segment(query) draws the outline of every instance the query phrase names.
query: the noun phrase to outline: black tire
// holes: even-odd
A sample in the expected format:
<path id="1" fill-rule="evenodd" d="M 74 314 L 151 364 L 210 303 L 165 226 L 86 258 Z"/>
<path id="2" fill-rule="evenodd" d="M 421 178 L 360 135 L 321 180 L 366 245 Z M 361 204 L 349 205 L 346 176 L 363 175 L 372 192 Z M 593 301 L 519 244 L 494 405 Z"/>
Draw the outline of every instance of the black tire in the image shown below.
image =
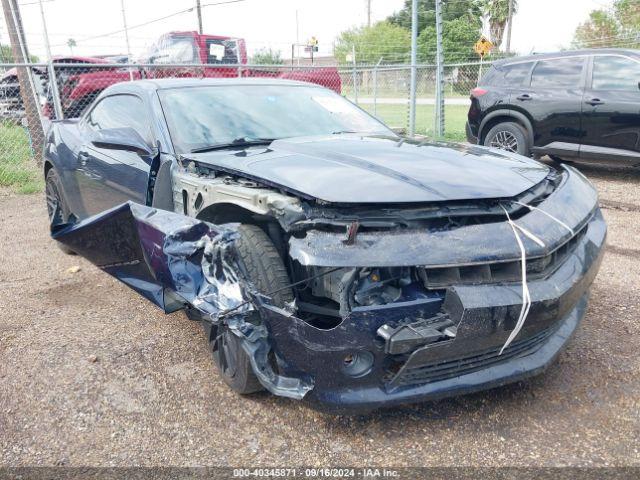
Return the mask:
<path id="1" fill-rule="evenodd" d="M 484 138 L 483 144 L 486 146 L 497 148 L 526 156 L 530 155 L 530 146 L 527 132 L 522 126 L 514 122 L 504 122 L 496 125 L 489 130 Z"/>
<path id="2" fill-rule="evenodd" d="M 237 241 L 237 247 L 239 256 L 246 269 L 249 278 L 260 292 L 265 293 L 281 289 L 272 296 L 275 305 L 282 307 L 285 303 L 293 300 L 293 293 L 290 288 L 286 288 L 290 281 L 283 262 L 275 246 L 263 230 L 256 226 L 243 224 L 239 226 L 240 235 Z M 241 340 L 224 325 L 219 327 L 214 337 L 210 342 L 214 361 L 225 383 L 235 391 L 241 394 L 248 394 L 260 391 L 264 389 L 255 375 L 252 368 L 249 357 L 241 345 Z"/>
<path id="3" fill-rule="evenodd" d="M 70 211 L 63 194 L 61 181 L 56 171 L 52 168 L 47 171 L 45 181 L 45 194 L 49 219 L 51 223 L 64 223 L 68 221 L 70 215 Z M 70 255 L 75 255 L 75 252 L 63 244 L 56 241 L 58 248 L 64 253 Z M 58 215 L 56 219 L 53 218 L 54 215 Z M 56 205 L 59 207 L 56 210 Z"/>

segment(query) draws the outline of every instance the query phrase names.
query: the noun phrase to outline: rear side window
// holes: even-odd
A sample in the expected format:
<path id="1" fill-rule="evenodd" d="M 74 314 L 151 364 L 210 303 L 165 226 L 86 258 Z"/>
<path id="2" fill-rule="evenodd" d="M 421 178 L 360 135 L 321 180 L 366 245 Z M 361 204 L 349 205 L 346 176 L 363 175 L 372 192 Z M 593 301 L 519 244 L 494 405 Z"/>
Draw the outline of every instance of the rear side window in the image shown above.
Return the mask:
<path id="1" fill-rule="evenodd" d="M 585 60 L 581 57 L 576 58 L 566 58 L 550 60 L 542 60 L 537 63 L 532 74 L 531 87 L 544 88 L 554 88 L 558 87 L 571 88 L 576 88 L 580 86 L 582 71 Z"/>
<path id="2" fill-rule="evenodd" d="M 122 94 L 106 97 L 100 101 L 90 113 L 87 118 L 87 125 L 94 130 L 129 127 L 133 128 L 145 139 L 149 140 L 149 129 L 146 118 L 146 114 L 144 104 L 141 99 L 133 95 Z"/>
<path id="3" fill-rule="evenodd" d="M 521 86 L 528 78 L 529 73 L 531 69 L 533 62 L 528 62 L 526 63 L 520 63 L 506 66 L 504 69 L 505 74 L 504 77 L 504 84 L 508 86 Z"/>
<path id="4" fill-rule="evenodd" d="M 603 56 L 594 56 L 593 66 L 592 88 L 598 90 L 619 90 L 640 92 L 639 86 L 640 78 L 640 63 L 625 57 Z"/>
<path id="5" fill-rule="evenodd" d="M 503 71 L 499 70 L 492 66 L 482 77 L 478 85 L 490 86 L 494 86 L 502 84 Z"/>

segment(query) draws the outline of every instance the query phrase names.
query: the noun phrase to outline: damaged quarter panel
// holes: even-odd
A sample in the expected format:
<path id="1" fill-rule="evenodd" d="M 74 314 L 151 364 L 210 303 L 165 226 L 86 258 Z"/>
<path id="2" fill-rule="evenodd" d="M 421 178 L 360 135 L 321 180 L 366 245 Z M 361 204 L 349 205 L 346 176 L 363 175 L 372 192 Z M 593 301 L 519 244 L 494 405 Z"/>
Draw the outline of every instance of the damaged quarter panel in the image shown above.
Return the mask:
<path id="1" fill-rule="evenodd" d="M 47 168 L 56 170 L 62 180 L 62 193 L 47 198 L 52 211 L 52 237 L 83 256 L 167 312 L 185 308 L 191 317 L 201 320 L 214 352 L 233 348 L 235 357 L 246 359 L 243 386 L 224 380 L 241 394 L 264 388 L 275 394 L 304 401 L 315 408 L 333 412 L 361 412 L 392 405 L 444 397 L 498 386 L 542 372 L 560 352 L 584 316 L 590 287 L 602 259 L 606 230 L 594 187 L 571 166 L 559 170 L 527 158 L 482 147 L 401 139 L 372 117 L 330 91 L 303 83 L 258 79 L 167 79 L 125 82 L 105 90 L 104 96 L 137 92 L 149 107 L 150 137 L 144 149 L 133 132 L 119 140 L 108 132 L 99 137 L 116 139 L 101 146 L 117 159 L 135 158 L 146 165 L 145 182 L 137 182 L 131 194 L 105 195 L 112 188 L 124 193 L 134 174 L 118 164 L 119 173 L 92 180 L 107 185 L 98 214 L 87 202 L 90 182 L 73 180 L 86 169 L 77 157 L 79 146 L 96 143 L 94 134 L 85 136 L 75 123 L 55 122 L 45 148 Z"/>

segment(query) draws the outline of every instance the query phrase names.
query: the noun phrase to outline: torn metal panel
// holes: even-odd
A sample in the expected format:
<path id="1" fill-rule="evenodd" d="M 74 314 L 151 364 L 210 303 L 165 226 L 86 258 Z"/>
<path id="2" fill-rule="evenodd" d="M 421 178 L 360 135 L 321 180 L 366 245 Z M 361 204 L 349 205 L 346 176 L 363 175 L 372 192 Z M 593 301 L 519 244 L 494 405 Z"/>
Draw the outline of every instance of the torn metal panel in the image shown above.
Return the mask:
<path id="1" fill-rule="evenodd" d="M 128 202 L 74 224 L 52 226 L 52 237 L 132 288 L 168 313 L 184 307 L 187 302 L 207 314 L 216 314 L 220 311 L 233 307 L 245 300 L 237 287 L 237 279 L 232 277 L 236 271 L 219 257 L 226 255 L 226 250 L 235 233 L 230 227 L 222 228 L 173 213 Z M 213 263 L 205 257 L 205 253 L 218 256 L 219 263 Z"/>
<path id="2" fill-rule="evenodd" d="M 234 243 L 238 231 L 231 224 L 223 227 L 199 221 L 189 217 L 128 202 L 105 212 L 74 224 L 52 225 L 52 237 L 86 258 L 103 270 L 124 283 L 168 313 L 181 309 L 188 305 L 201 313 L 210 328 L 223 320 L 234 333 L 243 339 L 242 346 L 249 355 L 254 370 L 261 383 L 274 394 L 299 399 L 313 388 L 313 379 L 308 376 L 293 378 L 277 374 L 271 367 L 268 357 L 271 347 L 265 327 L 246 322 L 255 309 L 254 305 L 264 305 L 270 303 L 268 298 L 258 294 L 243 274 Z"/>

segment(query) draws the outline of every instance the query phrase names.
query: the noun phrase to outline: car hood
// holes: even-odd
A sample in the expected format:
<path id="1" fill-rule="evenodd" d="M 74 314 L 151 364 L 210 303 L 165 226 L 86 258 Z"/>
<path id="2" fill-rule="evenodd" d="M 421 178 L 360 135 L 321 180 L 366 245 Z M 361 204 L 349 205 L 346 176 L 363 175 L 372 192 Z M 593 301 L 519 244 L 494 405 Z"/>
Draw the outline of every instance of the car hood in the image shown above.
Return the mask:
<path id="1" fill-rule="evenodd" d="M 187 157 L 217 169 L 238 174 L 274 185 L 297 194 L 332 203 L 407 203 L 514 197 L 545 179 L 549 167 L 524 157 L 476 146 L 439 143 L 421 143 L 389 137 L 366 137 L 354 135 L 335 135 L 326 137 L 308 137 L 274 141 L 267 147 L 257 147 L 192 154 Z"/>

